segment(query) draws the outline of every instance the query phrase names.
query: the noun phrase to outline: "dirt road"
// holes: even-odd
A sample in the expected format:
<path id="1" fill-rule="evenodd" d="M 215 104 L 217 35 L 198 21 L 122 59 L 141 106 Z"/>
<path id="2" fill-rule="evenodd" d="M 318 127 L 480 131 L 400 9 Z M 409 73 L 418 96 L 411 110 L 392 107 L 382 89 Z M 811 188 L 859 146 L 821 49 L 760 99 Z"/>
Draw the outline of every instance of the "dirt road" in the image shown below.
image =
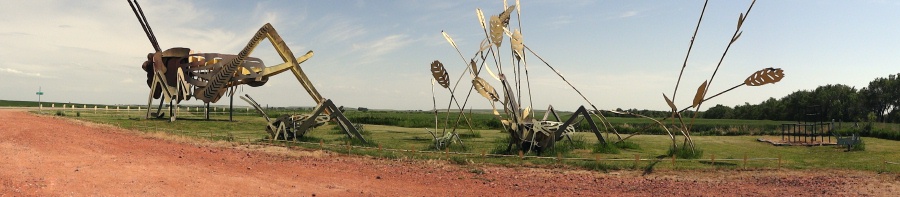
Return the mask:
<path id="1" fill-rule="evenodd" d="M 831 171 L 823 172 L 772 170 L 766 171 L 726 171 L 657 172 L 643 177 L 640 172 L 626 171 L 608 173 L 558 169 L 512 168 L 482 165 L 455 165 L 440 161 L 402 160 L 389 160 L 340 155 L 318 151 L 287 150 L 279 147 L 244 147 L 212 142 L 190 142 L 178 137 L 142 133 L 55 117 L 34 115 L 20 110 L 0 110 L 0 196 L 21 196 L 25 195 L 126 196 L 190 195 L 209 196 L 452 196 L 587 195 L 591 196 L 648 195 L 706 196 L 757 195 L 767 196 L 782 195 L 871 195 L 880 196 L 900 194 L 900 176 L 854 171 Z"/>

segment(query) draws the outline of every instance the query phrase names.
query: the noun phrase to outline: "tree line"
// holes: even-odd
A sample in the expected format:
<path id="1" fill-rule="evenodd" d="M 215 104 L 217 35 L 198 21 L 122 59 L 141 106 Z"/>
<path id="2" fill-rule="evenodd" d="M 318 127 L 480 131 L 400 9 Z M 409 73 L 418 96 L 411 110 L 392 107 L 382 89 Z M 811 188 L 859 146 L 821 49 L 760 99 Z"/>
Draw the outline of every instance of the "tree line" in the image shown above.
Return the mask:
<path id="1" fill-rule="evenodd" d="M 820 86 L 813 90 L 799 90 L 779 99 L 771 98 L 759 104 L 745 104 L 732 107 L 717 105 L 701 114 L 703 118 L 716 119 L 742 119 L 765 120 L 804 121 L 812 122 L 817 121 L 826 121 L 868 122 L 874 121 L 881 122 L 900 123 L 900 83 L 900 78 L 893 74 L 885 78 L 877 78 L 869 83 L 867 87 L 859 89 L 841 84 L 828 85 Z"/>

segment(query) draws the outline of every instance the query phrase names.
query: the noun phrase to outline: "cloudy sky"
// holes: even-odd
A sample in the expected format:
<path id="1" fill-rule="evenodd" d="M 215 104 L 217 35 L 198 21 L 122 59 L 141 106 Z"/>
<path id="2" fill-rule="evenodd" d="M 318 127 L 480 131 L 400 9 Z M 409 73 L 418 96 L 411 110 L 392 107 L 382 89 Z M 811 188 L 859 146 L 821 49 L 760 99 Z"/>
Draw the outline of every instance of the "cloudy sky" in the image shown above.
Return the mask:
<path id="1" fill-rule="evenodd" d="M 162 48 L 185 47 L 202 52 L 237 53 L 263 24 L 271 22 L 297 56 L 311 49 L 316 55 L 301 66 L 324 97 L 334 100 L 338 105 L 384 109 L 432 109 L 429 64 L 435 60 L 443 61 L 454 83 L 465 67 L 460 57 L 441 35 L 442 30 L 452 36 L 467 59 L 477 50 L 484 36 L 474 10 L 479 7 L 489 16 L 502 12 L 502 1 L 167 1 L 145 0 L 140 2 Z M 603 109 L 632 108 L 661 110 L 667 108 L 661 93 L 671 94 L 704 1 L 525 1 L 521 2 L 521 26 L 525 43 L 559 71 L 594 104 Z M 111 104 L 145 104 L 149 91 L 140 65 L 153 50 L 126 1 L 33 1 L 5 1 L 0 11 L 0 100 L 36 100 L 35 92 L 42 86 L 44 101 Z M 731 48 L 710 89 L 718 92 L 740 83 L 753 72 L 766 67 L 784 68 L 787 77 L 778 84 L 759 87 L 743 87 L 710 102 L 730 105 L 760 102 L 771 97 L 780 98 L 794 91 L 830 84 L 845 84 L 861 88 L 874 78 L 900 72 L 900 3 L 893 1 L 794 0 L 780 1 L 761 0 L 756 3 L 743 27 L 743 35 Z M 747 10 L 750 0 L 712 0 L 709 4 L 676 100 L 679 106 L 689 105 L 697 86 L 710 77 L 735 28 L 739 14 Z M 545 66 L 528 56 L 535 108 L 552 104 L 559 109 L 572 109 L 587 103 Z M 253 95 L 259 103 L 275 106 L 311 106 L 315 104 L 289 72 L 274 77 L 263 87 L 244 87 L 240 93 Z M 251 54 L 274 66 L 280 60 L 269 44 L 262 44 Z M 490 108 L 485 99 L 474 93 L 469 106 Z M 449 92 L 437 86 L 439 105 L 447 106 Z M 468 88 L 458 88 L 457 97 L 465 97 Z M 509 52 L 500 57 L 509 65 Z M 488 78 L 488 82 L 498 88 L 498 81 Z M 202 104 L 194 99 L 186 104 Z M 227 104 L 227 97 L 218 104 Z M 244 105 L 238 98 L 235 104 Z"/>

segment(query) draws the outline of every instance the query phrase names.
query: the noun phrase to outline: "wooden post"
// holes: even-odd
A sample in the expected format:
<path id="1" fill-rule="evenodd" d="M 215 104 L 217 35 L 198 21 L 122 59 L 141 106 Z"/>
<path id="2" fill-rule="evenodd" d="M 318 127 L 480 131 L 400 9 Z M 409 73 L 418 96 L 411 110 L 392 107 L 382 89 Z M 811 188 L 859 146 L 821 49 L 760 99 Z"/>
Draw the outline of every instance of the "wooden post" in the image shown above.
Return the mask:
<path id="1" fill-rule="evenodd" d="M 445 154 L 444 152 L 445 157 L 449 160 L 449 144 L 445 149 Z"/>
<path id="2" fill-rule="evenodd" d="M 778 157 L 778 168 L 780 169 L 782 166 L 782 157 L 780 154 Z"/>
<path id="3" fill-rule="evenodd" d="M 599 164 L 601 160 L 601 156 L 600 155 L 596 155 L 598 156 L 595 156 L 595 161 L 598 165 Z"/>
<path id="4" fill-rule="evenodd" d="M 486 152 L 483 150 L 482 149 L 481 156 L 483 158 L 487 157 L 486 156 Z"/>
<path id="5" fill-rule="evenodd" d="M 520 159 L 524 159 L 524 154 L 522 150 L 521 151 L 520 149 L 519 154 Z"/>
<path id="6" fill-rule="evenodd" d="M 557 153 L 557 157 L 556 160 L 557 164 L 560 164 L 562 159 L 562 155 L 561 153 Z"/>
<path id="7" fill-rule="evenodd" d="M 320 143 L 319 143 L 321 148 L 324 148 L 324 140 L 322 139 L 320 139 Z"/>
<path id="8" fill-rule="evenodd" d="M 635 160 L 634 164 L 635 168 L 637 168 L 639 164 L 640 156 L 641 155 L 635 154 Z"/>
<path id="9" fill-rule="evenodd" d="M 748 157 L 746 152 L 744 155 L 743 162 L 743 166 L 746 171 L 747 168 L 747 163 Z"/>
<path id="10" fill-rule="evenodd" d="M 717 169 L 717 167 L 715 163 L 715 155 L 713 154 L 711 154 L 711 163 L 714 167 L 714 169 Z"/>
<path id="11" fill-rule="evenodd" d="M 672 159 L 673 170 L 674 169 L 676 168 L 676 156 L 677 155 L 673 154 L 671 159 Z"/>
<path id="12" fill-rule="evenodd" d="M 350 143 L 350 141 L 347 141 L 346 143 L 348 151 L 348 154 L 352 153 L 351 152 L 351 147 L 352 147 Z"/>
<path id="13" fill-rule="evenodd" d="M 378 144 L 378 152 L 381 153 L 382 151 L 382 145 L 380 144 Z"/>

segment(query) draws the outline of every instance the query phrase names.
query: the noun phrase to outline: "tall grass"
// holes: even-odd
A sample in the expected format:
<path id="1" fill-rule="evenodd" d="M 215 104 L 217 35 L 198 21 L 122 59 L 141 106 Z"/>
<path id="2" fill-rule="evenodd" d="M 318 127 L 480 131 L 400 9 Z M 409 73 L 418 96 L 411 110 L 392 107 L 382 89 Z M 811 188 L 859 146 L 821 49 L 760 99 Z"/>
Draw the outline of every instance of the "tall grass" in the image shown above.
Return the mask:
<path id="1" fill-rule="evenodd" d="M 702 157 L 703 155 L 703 150 L 702 150 L 698 148 L 692 149 L 688 149 L 685 147 L 682 147 L 678 148 L 670 148 L 667 154 L 669 156 L 675 155 L 677 158 L 686 159 L 698 159 Z"/>

